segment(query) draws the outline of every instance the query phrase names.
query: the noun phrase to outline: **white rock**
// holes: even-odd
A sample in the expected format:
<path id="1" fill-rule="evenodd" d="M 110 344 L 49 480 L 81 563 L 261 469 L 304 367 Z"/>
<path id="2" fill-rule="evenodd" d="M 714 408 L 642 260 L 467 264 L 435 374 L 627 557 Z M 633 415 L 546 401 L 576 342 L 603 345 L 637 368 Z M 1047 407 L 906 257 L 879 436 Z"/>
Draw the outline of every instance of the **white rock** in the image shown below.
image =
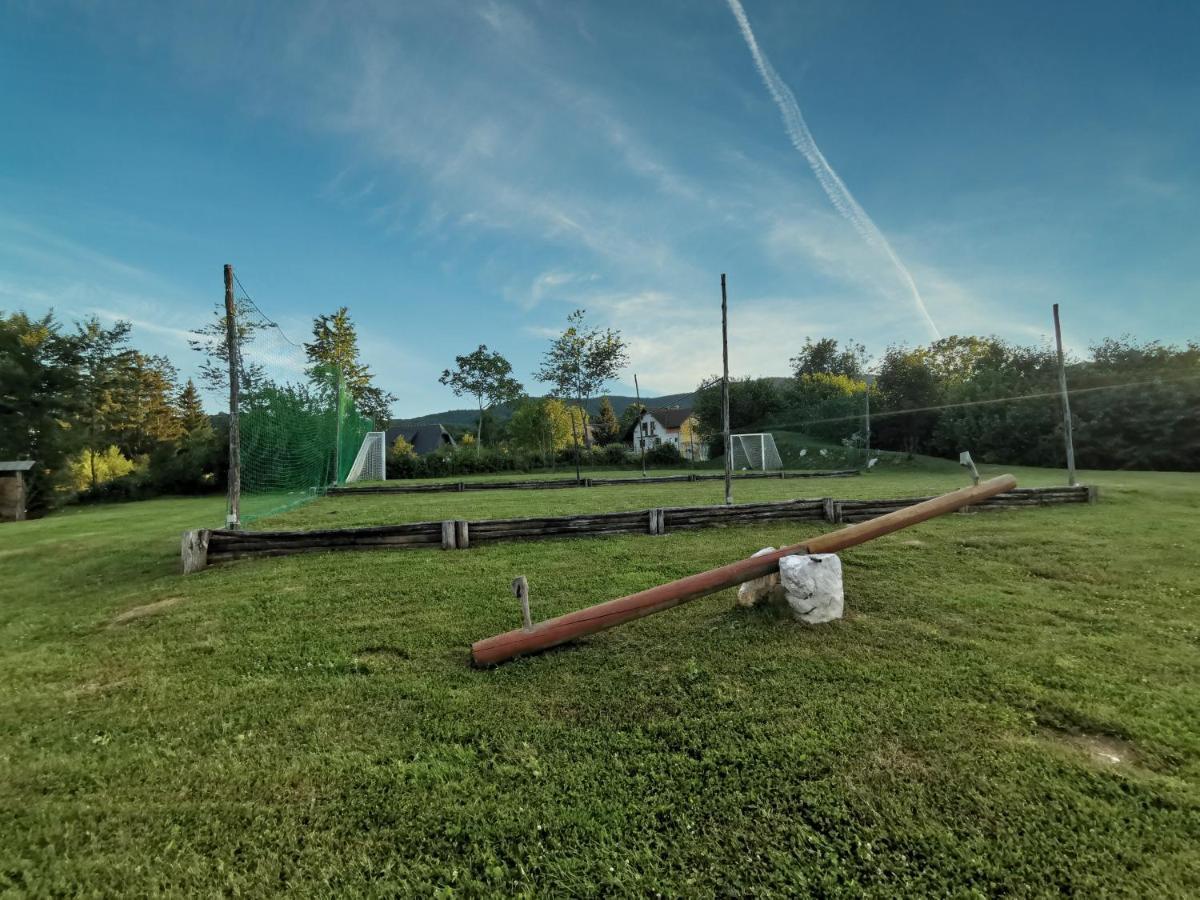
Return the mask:
<path id="1" fill-rule="evenodd" d="M 780 577 L 777 571 L 743 583 L 739 586 L 737 594 L 737 601 L 740 606 L 751 607 L 768 597 L 773 587 L 780 585 Z M 755 558 L 775 551 L 775 547 L 767 547 L 753 554 Z"/>
<path id="2" fill-rule="evenodd" d="M 787 602 L 796 619 L 811 624 L 818 624 L 842 618 L 844 609 L 844 599 L 841 562 L 836 554 L 789 555 L 780 560 L 780 575 Z"/>

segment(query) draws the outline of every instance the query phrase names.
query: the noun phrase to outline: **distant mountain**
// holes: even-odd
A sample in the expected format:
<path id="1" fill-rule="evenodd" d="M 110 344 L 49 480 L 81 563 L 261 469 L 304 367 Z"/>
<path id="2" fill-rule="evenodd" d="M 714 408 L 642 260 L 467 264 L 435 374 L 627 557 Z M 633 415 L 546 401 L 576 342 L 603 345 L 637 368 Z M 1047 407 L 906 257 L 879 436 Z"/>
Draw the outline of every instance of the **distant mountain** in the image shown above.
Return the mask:
<path id="1" fill-rule="evenodd" d="M 390 426 L 407 428 L 427 424 L 435 424 L 463 426 L 474 426 L 477 422 L 479 412 L 475 409 L 466 408 L 448 410 L 405 419 L 393 419 Z M 693 392 L 687 392 L 646 398 L 642 401 L 648 408 L 668 408 L 677 406 L 684 407 L 691 406 L 693 401 Z M 618 418 L 627 407 L 637 402 L 636 396 L 606 395 L 612 404 Z M 503 405 L 495 408 L 494 413 L 501 422 L 511 417 L 511 406 Z M 589 414 L 596 415 L 599 409 L 600 398 L 593 398 L 586 404 Z"/>

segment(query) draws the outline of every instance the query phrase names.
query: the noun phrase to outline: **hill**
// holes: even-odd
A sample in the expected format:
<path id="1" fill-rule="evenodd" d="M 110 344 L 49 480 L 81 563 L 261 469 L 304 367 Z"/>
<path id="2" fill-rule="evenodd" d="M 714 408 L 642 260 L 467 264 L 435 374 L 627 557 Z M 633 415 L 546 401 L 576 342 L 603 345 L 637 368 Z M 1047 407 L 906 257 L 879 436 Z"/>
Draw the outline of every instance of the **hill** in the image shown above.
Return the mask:
<path id="1" fill-rule="evenodd" d="M 426 424 L 473 426 L 477 423 L 478 410 L 470 408 L 445 410 L 416 417 L 391 420 L 391 427 L 413 427 Z M 693 400 L 693 391 L 645 398 L 642 402 L 649 408 L 657 408 L 679 406 L 690 406 Z M 616 415 L 620 416 L 626 408 L 637 402 L 636 396 L 606 395 L 612 404 Z M 507 420 L 511 414 L 511 406 L 506 404 L 495 408 L 494 412 L 497 418 L 502 421 Z M 586 405 L 589 414 L 597 415 L 601 398 L 592 398 Z"/>

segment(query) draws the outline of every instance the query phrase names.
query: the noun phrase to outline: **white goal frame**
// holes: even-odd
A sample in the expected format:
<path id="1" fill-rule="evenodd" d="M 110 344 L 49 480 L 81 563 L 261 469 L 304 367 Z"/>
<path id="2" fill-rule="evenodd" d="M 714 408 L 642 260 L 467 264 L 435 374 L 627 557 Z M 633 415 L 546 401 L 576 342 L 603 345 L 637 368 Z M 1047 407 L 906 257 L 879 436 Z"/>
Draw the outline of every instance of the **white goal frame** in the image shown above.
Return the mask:
<path id="1" fill-rule="evenodd" d="M 386 432 L 376 431 L 367 433 L 346 478 L 346 484 L 361 480 L 386 480 Z"/>
<path id="2" fill-rule="evenodd" d="M 743 462 L 749 463 L 741 469 L 753 469 L 763 471 L 784 469 L 777 446 L 771 433 L 751 433 L 749 434 L 731 434 L 729 451 L 733 456 L 733 468 L 738 471 L 739 461 L 736 452 L 740 450 Z M 753 454 L 755 450 L 758 454 L 756 463 Z"/>

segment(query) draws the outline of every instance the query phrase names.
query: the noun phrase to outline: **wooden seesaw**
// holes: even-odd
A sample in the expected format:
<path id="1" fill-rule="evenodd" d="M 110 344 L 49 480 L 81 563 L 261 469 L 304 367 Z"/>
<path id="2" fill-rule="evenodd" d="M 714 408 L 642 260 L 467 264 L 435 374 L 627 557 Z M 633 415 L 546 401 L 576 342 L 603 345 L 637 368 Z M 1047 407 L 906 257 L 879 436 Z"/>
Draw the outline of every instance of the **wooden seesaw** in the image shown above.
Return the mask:
<path id="1" fill-rule="evenodd" d="M 786 556 L 836 552 L 962 508 L 1015 488 L 1017 479 L 1010 475 L 1003 475 L 770 553 L 736 562 L 492 637 L 473 643 L 471 650 L 473 664 L 480 666 L 495 665 L 520 656 L 538 652 L 720 591 L 779 570 L 779 560 Z"/>

